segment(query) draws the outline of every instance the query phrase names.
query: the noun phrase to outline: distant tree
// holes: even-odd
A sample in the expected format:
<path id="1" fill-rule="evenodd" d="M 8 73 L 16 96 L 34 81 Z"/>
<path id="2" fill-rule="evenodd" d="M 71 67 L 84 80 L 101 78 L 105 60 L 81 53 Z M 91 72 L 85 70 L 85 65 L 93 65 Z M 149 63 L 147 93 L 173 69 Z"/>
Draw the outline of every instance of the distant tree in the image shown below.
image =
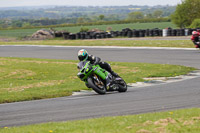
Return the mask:
<path id="1" fill-rule="evenodd" d="M 148 13 L 144 16 L 147 18 L 153 18 L 153 15 L 150 13 Z"/>
<path id="2" fill-rule="evenodd" d="M 99 15 L 99 19 L 102 20 L 106 17 L 103 15 Z"/>
<path id="3" fill-rule="evenodd" d="M 195 19 L 190 26 L 190 28 L 200 28 L 200 19 Z"/>
<path id="4" fill-rule="evenodd" d="M 86 27 L 82 27 L 80 30 L 80 32 L 86 32 L 90 30 Z"/>
<path id="5" fill-rule="evenodd" d="M 19 20 L 18 20 L 12 23 L 13 28 L 14 27 L 22 27 L 23 22 Z"/>
<path id="6" fill-rule="evenodd" d="M 171 16 L 172 22 L 176 24 L 178 27 L 182 27 L 181 28 L 190 26 L 194 20 L 200 18 L 200 0 L 182 0 L 182 3 L 177 5 L 176 10 Z"/>
<path id="7" fill-rule="evenodd" d="M 22 27 L 30 27 L 32 25 L 28 22 L 24 22 L 22 25 Z"/>
<path id="8" fill-rule="evenodd" d="M 77 20 L 77 23 L 84 23 L 85 21 L 83 17 L 79 17 Z"/>
<path id="9" fill-rule="evenodd" d="M 138 11 L 136 12 L 132 12 L 128 14 L 128 20 L 141 19 L 145 18 L 144 17 L 144 14 L 142 12 Z"/>
<path id="10" fill-rule="evenodd" d="M 153 17 L 157 18 L 161 18 L 163 14 L 163 11 L 161 10 L 157 10 L 153 12 Z"/>
<path id="11" fill-rule="evenodd" d="M 111 21 L 120 20 L 120 16 L 117 14 L 110 14 L 112 15 L 108 15 L 106 18 L 107 21 Z M 105 20 L 105 19 L 104 18 L 104 20 Z"/>
<path id="12" fill-rule="evenodd" d="M 176 10 L 171 16 L 172 22 L 178 26 L 178 27 L 182 28 L 186 26 L 187 18 L 185 16 L 186 13 L 184 13 L 182 12 L 186 12 L 182 9 L 186 7 L 182 7 L 187 5 L 183 4 L 185 5 L 177 5 Z"/>
<path id="13" fill-rule="evenodd" d="M 35 26 L 43 26 L 39 23 L 33 23 L 30 25 Z"/>
<path id="14" fill-rule="evenodd" d="M 8 24 L 4 23 L 5 24 L 1 24 L 0 27 L 3 28 L 8 28 L 10 26 Z"/>

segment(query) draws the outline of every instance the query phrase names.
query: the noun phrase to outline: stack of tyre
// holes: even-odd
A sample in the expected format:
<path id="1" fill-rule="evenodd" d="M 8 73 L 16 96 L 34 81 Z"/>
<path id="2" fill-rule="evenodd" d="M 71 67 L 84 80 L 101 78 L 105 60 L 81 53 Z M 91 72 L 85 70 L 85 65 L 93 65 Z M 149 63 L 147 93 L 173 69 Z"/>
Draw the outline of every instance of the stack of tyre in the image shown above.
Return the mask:
<path id="1" fill-rule="evenodd" d="M 119 31 L 101 32 L 93 32 L 95 31 L 89 32 L 80 32 L 75 34 L 69 33 L 63 33 L 63 37 L 66 39 L 74 40 L 77 39 L 101 39 L 108 38 L 125 37 L 131 38 L 134 37 L 153 37 L 170 36 L 188 36 L 192 34 L 192 30 L 193 31 L 197 29 L 173 29 L 169 27 L 170 28 L 165 29 L 161 29 L 157 28 L 153 29 L 134 29 L 126 28 L 121 30 L 123 31 Z"/>

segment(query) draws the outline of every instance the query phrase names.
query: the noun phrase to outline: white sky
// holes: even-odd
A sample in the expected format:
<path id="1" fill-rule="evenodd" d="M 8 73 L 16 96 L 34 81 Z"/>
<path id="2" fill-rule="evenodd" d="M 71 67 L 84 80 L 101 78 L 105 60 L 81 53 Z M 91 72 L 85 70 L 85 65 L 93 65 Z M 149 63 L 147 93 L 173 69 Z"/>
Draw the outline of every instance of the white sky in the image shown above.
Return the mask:
<path id="1" fill-rule="evenodd" d="M 179 3 L 181 3 L 181 0 L 0 0 L 0 7 L 7 7 L 24 6 L 33 6 L 54 5 L 71 6 L 107 6 L 113 6 L 130 5 L 151 5 L 149 6 L 158 5 L 176 5 Z"/>

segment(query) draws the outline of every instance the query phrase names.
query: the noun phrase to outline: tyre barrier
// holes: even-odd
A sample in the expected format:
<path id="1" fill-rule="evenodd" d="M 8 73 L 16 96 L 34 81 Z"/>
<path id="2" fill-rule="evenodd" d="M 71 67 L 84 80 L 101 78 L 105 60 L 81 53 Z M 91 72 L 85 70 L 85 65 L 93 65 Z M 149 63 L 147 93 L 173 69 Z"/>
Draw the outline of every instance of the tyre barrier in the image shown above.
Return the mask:
<path id="1" fill-rule="evenodd" d="M 119 31 L 101 32 L 81 32 L 74 34 L 66 32 L 63 32 L 62 35 L 65 38 L 63 39 L 68 39 L 72 40 L 79 39 L 83 40 L 86 39 L 101 39 L 108 38 L 125 37 L 130 37 L 128 38 L 135 37 L 154 37 L 161 36 L 159 37 L 172 36 L 187 36 L 192 35 L 192 32 L 198 29 L 189 29 L 191 28 L 185 29 L 171 29 L 173 28 L 161 29 L 157 28 L 153 29 L 145 29 L 147 30 L 139 29 L 138 30 L 134 29 L 132 30 L 128 28 L 124 29 L 121 30 L 123 31 Z M 60 34 L 56 36 L 61 36 Z"/>
<path id="2" fill-rule="evenodd" d="M 70 40 L 75 40 L 76 38 L 76 34 L 70 34 L 69 37 Z"/>
<path id="3" fill-rule="evenodd" d="M 63 32 L 62 35 L 64 39 L 69 39 L 69 37 L 70 33 L 68 32 Z"/>

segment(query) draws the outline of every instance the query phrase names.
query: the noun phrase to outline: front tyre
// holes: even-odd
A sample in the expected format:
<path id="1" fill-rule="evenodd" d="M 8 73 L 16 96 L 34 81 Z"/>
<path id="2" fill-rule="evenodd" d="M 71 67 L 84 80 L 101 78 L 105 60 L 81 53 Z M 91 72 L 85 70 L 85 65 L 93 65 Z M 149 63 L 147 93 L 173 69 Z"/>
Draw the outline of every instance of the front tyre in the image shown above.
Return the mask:
<path id="1" fill-rule="evenodd" d="M 96 76 L 96 77 L 91 78 L 87 78 L 89 79 L 87 80 L 90 87 L 97 93 L 102 95 L 106 93 L 106 88 L 103 82 L 104 81 L 100 81 L 102 80 Z"/>

